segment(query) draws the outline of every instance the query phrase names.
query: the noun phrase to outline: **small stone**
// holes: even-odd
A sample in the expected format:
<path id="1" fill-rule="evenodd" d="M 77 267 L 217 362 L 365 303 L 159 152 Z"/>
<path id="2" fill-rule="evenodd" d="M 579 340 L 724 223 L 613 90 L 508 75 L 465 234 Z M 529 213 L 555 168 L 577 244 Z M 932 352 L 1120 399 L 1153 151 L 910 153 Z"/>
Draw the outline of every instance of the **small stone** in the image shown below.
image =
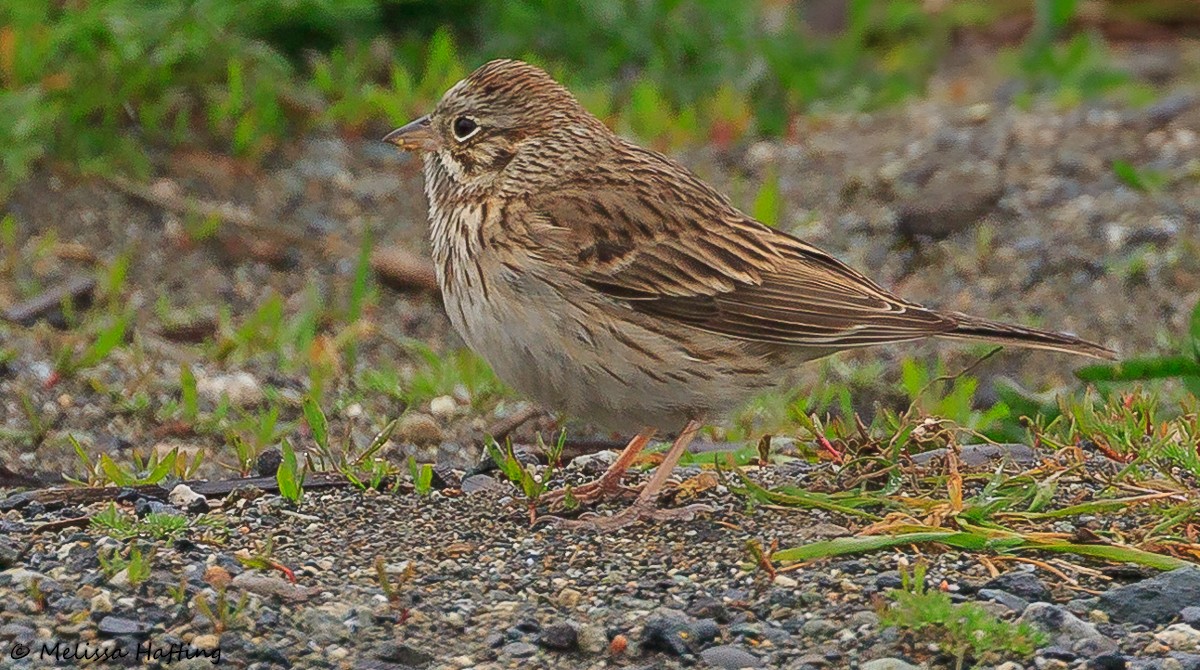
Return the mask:
<path id="1" fill-rule="evenodd" d="M 539 644 L 546 648 L 565 651 L 576 648 L 578 644 L 578 635 L 576 629 L 570 623 L 562 622 L 549 625 L 542 629 L 538 639 Z"/>
<path id="2" fill-rule="evenodd" d="M 993 601 L 1002 605 L 1015 612 L 1020 613 L 1026 609 L 1029 604 L 1026 600 L 1007 591 L 995 589 L 980 589 L 977 594 L 980 600 L 984 600 Z"/>
<path id="3" fill-rule="evenodd" d="M 192 647 L 208 650 L 210 650 L 218 648 L 220 644 L 220 637 L 214 634 L 202 634 L 194 637 L 190 643 Z"/>
<path id="4" fill-rule="evenodd" d="M 682 613 L 671 610 L 663 610 L 660 614 L 653 615 L 646 620 L 643 630 L 642 641 L 644 647 L 650 649 L 656 649 L 675 656 L 682 656 L 691 652 L 689 642 L 692 635 L 688 620 Z"/>
<path id="5" fill-rule="evenodd" d="M 399 644 L 389 641 L 380 644 L 374 648 L 373 655 L 381 660 L 412 667 L 420 667 L 431 663 L 437 658 L 433 655 L 407 644 Z"/>
<path id="6" fill-rule="evenodd" d="M 458 405 L 454 398 L 450 394 L 436 397 L 430 401 L 430 413 L 436 417 L 445 420 L 452 418 L 457 411 Z"/>
<path id="7" fill-rule="evenodd" d="M 1180 610 L 1179 615 L 1184 623 L 1195 625 L 1200 623 L 1200 606 L 1188 606 Z"/>
<path id="8" fill-rule="evenodd" d="M 255 470 L 258 475 L 262 477 L 272 477 L 276 476 L 278 469 L 282 463 L 282 457 L 281 450 L 276 447 L 271 447 L 261 452 L 256 460 L 255 466 Z"/>
<path id="9" fill-rule="evenodd" d="M 1184 567 L 1135 583 L 1113 589 L 1100 595 L 1098 608 L 1106 612 L 1118 623 L 1134 623 L 1151 626 L 1169 623 L 1186 607 L 1200 603 L 1200 567 Z"/>
<path id="10" fill-rule="evenodd" d="M 1118 654 L 1105 654 L 1092 658 L 1088 666 L 1088 670 L 1126 670 L 1127 666 L 1125 658 Z M 996 669 L 1001 670 L 1001 668 Z"/>
<path id="11" fill-rule="evenodd" d="M 693 600 L 687 611 L 687 615 L 698 618 L 709 618 L 724 623 L 729 621 L 729 614 L 728 609 L 721 600 L 708 596 L 699 596 Z"/>
<path id="12" fill-rule="evenodd" d="M 783 574 L 777 574 L 773 580 L 773 584 L 778 587 L 785 588 L 796 588 L 800 583 L 795 579 Z"/>
<path id="13" fill-rule="evenodd" d="M 244 408 L 256 405 L 263 401 L 264 395 L 261 385 L 254 376 L 246 372 L 235 372 L 208 377 L 198 377 L 197 382 L 197 390 L 200 396 L 214 404 L 218 404 L 223 398 L 227 398 L 232 406 Z"/>
<path id="14" fill-rule="evenodd" d="M 577 643 L 580 650 L 587 653 L 594 654 L 598 654 L 603 652 L 609 647 L 609 640 L 603 628 L 597 625 L 589 625 L 580 626 L 577 632 Z"/>
<path id="15" fill-rule="evenodd" d="M 234 588 L 250 592 L 262 596 L 276 596 L 286 601 L 295 602 L 303 601 L 308 599 L 309 593 L 307 589 L 282 578 L 266 575 L 245 572 L 233 578 L 230 585 Z"/>
<path id="16" fill-rule="evenodd" d="M 107 615 L 101 619 L 97 626 L 97 628 L 101 634 L 109 637 L 122 636 L 144 636 L 150 633 L 151 626 L 138 621 L 114 615 Z"/>
<path id="17" fill-rule="evenodd" d="M 573 609 L 579 606 L 582 599 L 582 593 L 575 589 L 567 587 L 558 592 L 556 599 L 559 606 L 566 609 Z"/>
<path id="18" fill-rule="evenodd" d="M 1169 626 L 1164 630 L 1154 635 L 1156 640 L 1174 650 L 1181 651 L 1194 651 L 1200 647 L 1200 632 L 1187 623 L 1178 623 Z"/>
<path id="19" fill-rule="evenodd" d="M 206 568 L 203 578 L 205 582 L 214 588 L 219 590 L 228 586 L 232 582 L 232 577 L 227 569 L 218 565 L 211 565 Z"/>
<path id="20" fill-rule="evenodd" d="M 417 412 L 411 412 L 403 416 L 398 422 L 393 435 L 394 439 L 400 442 L 421 446 L 440 444 L 444 438 L 444 433 L 435 419 L 428 414 Z"/>
<path id="21" fill-rule="evenodd" d="M 719 645 L 703 650 L 700 654 L 701 658 L 709 665 L 718 668 L 729 670 L 739 670 L 743 668 L 758 668 L 764 666 L 762 660 L 739 646 L 733 645 Z"/>
<path id="22" fill-rule="evenodd" d="M 108 591 L 102 591 L 94 595 L 90 600 L 90 608 L 91 612 L 106 613 L 113 611 L 113 605 Z"/>
<path id="23" fill-rule="evenodd" d="M 840 625 L 830 620 L 818 618 L 805 622 L 801 629 L 801 633 L 809 637 L 820 638 L 828 638 L 841 629 Z"/>
<path id="24" fill-rule="evenodd" d="M 209 506 L 206 497 L 196 492 L 185 484 L 182 483 L 175 486 L 168 496 L 168 501 L 172 504 L 191 513 L 203 513 L 209 511 Z"/>
<path id="25" fill-rule="evenodd" d="M 901 659 L 890 657 L 876 659 L 860 664 L 860 670 L 921 670 L 920 668 Z"/>
<path id="26" fill-rule="evenodd" d="M 1052 598 L 1050 591 L 1032 572 L 1024 570 L 1012 571 L 1000 575 L 984 584 L 981 589 L 1004 591 L 1028 602 L 1049 602 Z"/>
<path id="27" fill-rule="evenodd" d="M 1076 644 L 1088 641 L 1092 646 L 1094 651 L 1100 653 L 1111 653 L 1116 651 L 1117 643 L 1099 633 L 1095 626 L 1080 619 L 1062 607 L 1043 602 L 1029 604 L 1018 621 L 1034 625 L 1052 635 L 1056 645 L 1066 648 L 1074 649 Z"/>
<path id="28" fill-rule="evenodd" d="M 507 644 L 501 650 L 502 653 L 517 658 L 523 658 L 532 656 L 537 653 L 537 647 L 528 643 L 519 641 Z"/>

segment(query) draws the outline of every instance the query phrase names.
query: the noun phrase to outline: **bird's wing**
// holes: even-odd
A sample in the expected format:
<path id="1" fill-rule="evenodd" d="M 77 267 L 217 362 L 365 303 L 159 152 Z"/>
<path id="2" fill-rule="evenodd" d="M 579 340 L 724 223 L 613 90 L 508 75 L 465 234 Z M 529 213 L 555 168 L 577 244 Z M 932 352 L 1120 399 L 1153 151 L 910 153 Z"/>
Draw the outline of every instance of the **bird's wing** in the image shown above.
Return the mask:
<path id="1" fill-rule="evenodd" d="M 738 212 L 724 199 L 692 177 L 680 190 L 648 181 L 562 189 L 528 203 L 554 231 L 560 231 L 557 255 L 575 267 L 588 285 L 635 310 L 661 319 L 744 340 L 800 346 L 843 348 L 915 339 L 954 329 L 954 321 L 922 307 L 902 301 L 831 256 L 791 236 L 769 228 Z"/>

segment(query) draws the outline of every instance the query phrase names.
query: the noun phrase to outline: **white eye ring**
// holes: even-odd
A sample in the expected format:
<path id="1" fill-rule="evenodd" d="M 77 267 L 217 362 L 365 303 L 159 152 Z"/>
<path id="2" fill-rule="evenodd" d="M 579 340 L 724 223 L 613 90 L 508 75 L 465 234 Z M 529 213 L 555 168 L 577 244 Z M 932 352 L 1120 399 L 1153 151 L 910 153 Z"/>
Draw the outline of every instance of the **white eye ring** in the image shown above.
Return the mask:
<path id="1" fill-rule="evenodd" d="M 471 138 L 481 130 L 481 126 L 472 118 L 467 116 L 458 116 L 452 123 L 452 128 L 455 138 L 458 142 L 463 142 Z"/>

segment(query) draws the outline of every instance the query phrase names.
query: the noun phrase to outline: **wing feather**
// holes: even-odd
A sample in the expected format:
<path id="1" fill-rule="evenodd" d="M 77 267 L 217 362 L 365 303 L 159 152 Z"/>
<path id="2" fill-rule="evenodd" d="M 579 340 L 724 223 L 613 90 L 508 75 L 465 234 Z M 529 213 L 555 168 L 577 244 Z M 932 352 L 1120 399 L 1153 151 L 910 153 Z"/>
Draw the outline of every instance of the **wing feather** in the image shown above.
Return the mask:
<path id="1" fill-rule="evenodd" d="M 728 201 L 691 176 L 639 174 L 640 180 L 620 179 L 621 171 L 615 169 L 602 189 L 591 183 L 562 189 L 528 202 L 531 209 L 548 220 L 553 229 L 567 232 L 557 251 L 578 269 L 587 285 L 632 309 L 668 321 L 743 340 L 791 345 L 842 348 L 908 340 L 951 331 L 957 326 L 953 320 L 896 297 L 831 256 L 787 234 L 768 228 L 733 208 Z"/>

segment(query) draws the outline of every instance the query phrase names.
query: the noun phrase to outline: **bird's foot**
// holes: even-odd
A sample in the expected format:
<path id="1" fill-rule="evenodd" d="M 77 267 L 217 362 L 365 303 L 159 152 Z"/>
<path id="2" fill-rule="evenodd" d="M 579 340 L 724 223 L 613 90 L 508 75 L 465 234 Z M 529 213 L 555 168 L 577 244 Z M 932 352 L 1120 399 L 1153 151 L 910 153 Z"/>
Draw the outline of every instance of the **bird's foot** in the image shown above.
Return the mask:
<path id="1" fill-rule="evenodd" d="M 640 520 L 655 521 L 666 521 L 691 520 L 698 514 L 714 511 L 710 506 L 702 504 L 694 504 L 678 508 L 660 509 L 653 502 L 640 500 L 611 516 L 601 516 L 594 513 L 587 513 L 576 519 L 566 519 L 554 516 L 539 517 L 536 522 L 567 529 L 580 529 L 602 531 L 611 531 L 626 527 Z"/>
<path id="2" fill-rule="evenodd" d="M 546 504 L 548 508 L 557 511 L 574 509 L 580 505 L 597 503 L 606 500 L 618 499 L 637 496 L 642 489 L 641 485 L 632 487 L 621 484 L 618 477 L 607 477 L 603 476 L 596 480 L 576 487 L 568 486 L 545 493 L 541 496 L 539 502 Z"/>

